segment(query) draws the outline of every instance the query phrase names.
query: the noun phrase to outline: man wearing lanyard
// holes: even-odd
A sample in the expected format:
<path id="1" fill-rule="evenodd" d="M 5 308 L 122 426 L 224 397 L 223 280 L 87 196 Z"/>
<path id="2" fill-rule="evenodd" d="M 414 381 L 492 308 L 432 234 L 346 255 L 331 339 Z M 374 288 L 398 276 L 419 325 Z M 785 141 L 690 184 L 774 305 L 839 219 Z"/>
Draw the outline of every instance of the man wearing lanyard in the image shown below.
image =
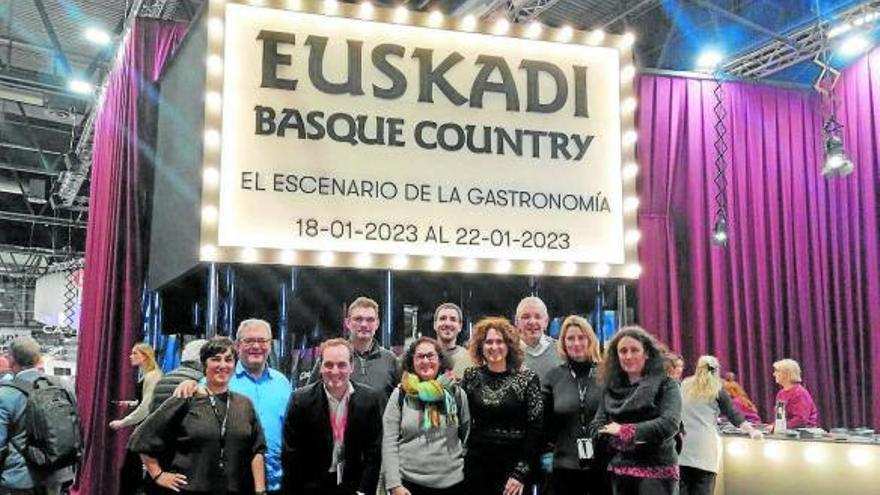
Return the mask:
<path id="1" fill-rule="evenodd" d="M 239 359 L 229 385 L 230 390 L 242 394 L 250 399 L 261 423 L 267 447 L 265 458 L 267 495 L 280 495 L 282 478 L 281 452 L 282 432 L 286 410 L 291 393 L 290 381 L 281 373 L 267 366 L 272 340 L 271 328 L 268 322 L 260 319 L 249 319 L 241 322 L 236 333 L 236 346 Z M 174 392 L 175 397 L 191 397 L 199 386 L 192 379 L 181 383 Z"/>
<path id="2" fill-rule="evenodd" d="M 372 495 L 376 492 L 381 462 L 382 396 L 370 387 L 351 381 L 353 350 L 350 341 L 336 338 L 325 341 L 321 346 L 320 381 L 308 385 L 298 390 L 289 406 L 284 427 L 283 452 L 284 492 L 299 495 Z"/>
<path id="3" fill-rule="evenodd" d="M 374 335 L 379 327 L 379 305 L 373 300 L 366 297 L 358 297 L 349 305 L 344 324 L 349 333 L 350 342 L 354 352 L 351 380 L 356 383 L 367 385 L 383 395 L 385 401 L 400 382 L 400 370 L 398 360 L 392 352 L 380 346 Z M 308 383 L 316 383 L 321 377 L 321 361 L 317 360 Z"/>

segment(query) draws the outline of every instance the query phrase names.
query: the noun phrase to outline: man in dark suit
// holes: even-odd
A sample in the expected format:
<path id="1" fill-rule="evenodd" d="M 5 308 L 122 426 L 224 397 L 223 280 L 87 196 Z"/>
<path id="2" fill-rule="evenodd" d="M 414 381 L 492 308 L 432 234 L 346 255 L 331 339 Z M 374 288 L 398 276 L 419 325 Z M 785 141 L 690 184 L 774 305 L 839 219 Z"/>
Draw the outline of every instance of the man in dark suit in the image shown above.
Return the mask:
<path id="1" fill-rule="evenodd" d="M 379 393 L 365 385 L 351 383 L 353 350 L 350 341 L 343 339 L 331 339 L 321 344 L 321 380 L 297 390 L 289 405 L 284 426 L 282 456 L 284 493 L 294 495 L 375 495 L 381 463 L 382 398 Z"/>

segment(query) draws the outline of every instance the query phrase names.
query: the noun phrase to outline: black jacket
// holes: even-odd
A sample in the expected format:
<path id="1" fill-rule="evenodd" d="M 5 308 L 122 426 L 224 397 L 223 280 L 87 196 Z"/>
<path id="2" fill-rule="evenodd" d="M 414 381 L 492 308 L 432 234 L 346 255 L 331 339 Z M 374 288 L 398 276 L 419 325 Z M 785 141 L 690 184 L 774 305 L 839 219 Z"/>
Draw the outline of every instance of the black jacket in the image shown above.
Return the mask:
<path id="1" fill-rule="evenodd" d="M 593 467 L 594 462 L 581 466 L 578 460 L 577 439 L 588 437 L 590 424 L 593 420 L 603 396 L 603 387 L 595 380 L 595 365 L 584 363 L 582 375 L 578 375 L 582 385 L 586 385 L 583 405 L 580 400 L 578 380 L 572 376 L 572 363 L 566 362 L 551 369 L 546 375 L 542 385 L 545 417 L 544 428 L 546 450 L 553 453 L 554 468 L 577 469 Z"/>
<path id="2" fill-rule="evenodd" d="M 150 407 L 151 413 L 157 410 L 167 399 L 171 397 L 177 386 L 184 381 L 188 380 L 192 380 L 197 382 L 203 378 L 203 374 L 200 363 L 187 361 L 181 363 L 179 367 L 164 375 L 157 383 L 153 392 L 153 398 Z"/>
<path id="3" fill-rule="evenodd" d="M 609 464 L 613 467 L 651 467 L 677 465 L 678 461 L 675 446 L 675 437 L 680 428 L 682 401 L 678 382 L 664 375 L 660 376 L 650 376 L 635 384 L 607 385 L 600 406 L 591 425 L 591 434 L 598 437 L 601 427 L 612 422 L 634 425 L 635 430 L 634 443 L 627 448 L 616 451 Z"/>
<path id="4" fill-rule="evenodd" d="M 284 425 L 282 455 L 284 493 L 294 495 L 320 495 L 329 492 L 322 484 L 327 478 L 332 456 L 333 445 L 328 402 L 322 381 L 298 389 L 289 405 Z M 354 391 L 348 402 L 348 418 L 344 435 L 344 466 L 342 483 L 337 493 L 348 495 L 359 491 L 371 495 L 375 495 L 381 463 L 382 419 L 382 398 L 374 389 L 353 382 Z"/>

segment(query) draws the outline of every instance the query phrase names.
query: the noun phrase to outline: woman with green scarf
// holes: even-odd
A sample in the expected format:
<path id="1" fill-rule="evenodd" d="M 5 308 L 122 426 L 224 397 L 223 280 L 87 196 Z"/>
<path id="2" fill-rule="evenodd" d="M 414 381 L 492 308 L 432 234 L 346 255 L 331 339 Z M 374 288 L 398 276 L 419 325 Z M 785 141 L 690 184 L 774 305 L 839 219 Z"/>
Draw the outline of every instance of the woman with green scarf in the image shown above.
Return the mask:
<path id="1" fill-rule="evenodd" d="M 386 485 L 392 495 L 456 495 L 463 492 L 464 444 L 470 422 L 466 395 L 455 383 L 448 358 L 437 341 L 423 336 L 412 343 L 403 357 L 403 373 L 401 383 L 392 393 L 385 408 L 382 454 Z"/>

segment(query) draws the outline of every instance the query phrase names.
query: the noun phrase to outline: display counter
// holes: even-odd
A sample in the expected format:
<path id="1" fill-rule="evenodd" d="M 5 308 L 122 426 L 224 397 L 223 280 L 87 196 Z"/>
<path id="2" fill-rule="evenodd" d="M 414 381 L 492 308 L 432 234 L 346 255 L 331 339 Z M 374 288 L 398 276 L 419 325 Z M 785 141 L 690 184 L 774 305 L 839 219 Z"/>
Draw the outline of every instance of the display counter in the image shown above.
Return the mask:
<path id="1" fill-rule="evenodd" d="M 799 494 L 867 495 L 880 493 L 880 444 L 818 439 L 798 439 L 778 438 L 771 435 L 760 441 L 751 440 L 747 437 L 723 435 L 721 439 L 723 450 L 721 469 L 716 486 L 716 495 L 741 495 L 770 494 L 774 495 Z"/>

